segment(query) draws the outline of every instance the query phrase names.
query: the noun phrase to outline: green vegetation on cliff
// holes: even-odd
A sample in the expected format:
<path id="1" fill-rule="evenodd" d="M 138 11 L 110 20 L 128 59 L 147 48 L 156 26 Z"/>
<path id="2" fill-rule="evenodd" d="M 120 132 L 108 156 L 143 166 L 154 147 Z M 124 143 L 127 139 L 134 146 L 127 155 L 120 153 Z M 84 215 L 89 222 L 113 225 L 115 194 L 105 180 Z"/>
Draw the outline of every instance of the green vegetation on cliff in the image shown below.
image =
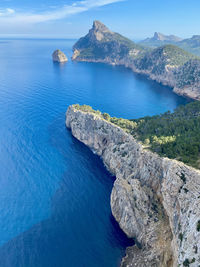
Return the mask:
<path id="1" fill-rule="evenodd" d="M 180 68 L 175 72 L 176 80 L 177 81 L 176 84 L 177 87 L 181 88 L 185 86 L 191 86 L 195 84 L 199 85 L 200 83 L 200 60 L 198 59 L 194 59 L 188 61 Z"/>
<path id="2" fill-rule="evenodd" d="M 195 58 L 195 56 L 194 56 L 180 48 L 174 45 L 166 45 L 164 46 L 163 46 L 154 50 L 154 54 L 161 55 L 159 54 L 166 56 L 164 57 L 168 60 L 168 64 L 178 66 L 182 65 L 186 62 L 192 58 Z"/>
<path id="3" fill-rule="evenodd" d="M 173 113 L 167 112 L 163 114 L 150 117 L 146 117 L 139 119 L 130 120 L 126 119 L 111 117 L 107 113 L 103 113 L 93 110 L 90 106 L 84 105 L 82 106 L 78 105 L 74 105 L 75 108 L 82 111 L 93 113 L 110 122 L 120 127 L 137 139 L 142 142 L 145 147 L 162 156 L 165 156 L 172 159 L 176 159 L 181 161 L 196 168 L 200 168 L 200 141 L 199 137 L 200 129 L 200 102 L 193 102 L 183 106 L 178 107 Z"/>
<path id="4" fill-rule="evenodd" d="M 195 58 L 195 56 L 174 45 L 166 45 L 155 49 L 154 50 L 147 53 L 142 57 L 134 62 L 137 68 L 138 69 L 142 71 L 149 71 L 153 74 L 159 75 L 165 73 L 166 73 L 166 67 L 169 66 L 172 68 L 176 68 L 181 66 L 187 62 L 188 61 Z"/>
<path id="5" fill-rule="evenodd" d="M 195 102 L 189 104 L 185 106 L 178 107 L 173 113 L 167 112 L 164 114 L 151 117 L 147 117 L 137 120 L 133 120 L 137 123 L 137 127 L 135 131 L 133 130 L 132 134 L 134 135 L 151 149 L 159 154 L 170 158 L 174 158 L 194 167 L 199 168 L 200 166 L 200 141 L 199 137 L 200 129 L 200 102 Z"/>

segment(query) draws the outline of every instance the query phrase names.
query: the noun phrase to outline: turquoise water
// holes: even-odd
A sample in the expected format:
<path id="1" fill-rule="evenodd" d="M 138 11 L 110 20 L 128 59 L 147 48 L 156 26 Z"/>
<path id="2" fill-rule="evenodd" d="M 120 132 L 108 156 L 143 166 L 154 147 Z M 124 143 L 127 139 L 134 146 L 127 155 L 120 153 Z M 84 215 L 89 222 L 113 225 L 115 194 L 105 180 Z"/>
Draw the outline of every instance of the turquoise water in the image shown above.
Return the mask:
<path id="1" fill-rule="evenodd" d="M 53 50 L 60 48 L 70 57 L 73 40 L 1 40 L 0 45 L 0 161 L 0 266 L 7 267 L 114 267 L 118 266 L 127 246 L 131 244 L 120 230 L 112 217 L 109 202 L 110 194 L 114 180 L 105 169 L 100 159 L 96 156 L 85 146 L 73 138 L 65 126 L 65 113 L 69 105 L 74 103 L 87 104 L 115 116 L 129 118 L 136 118 L 147 115 L 159 114 L 168 110 L 172 110 L 180 104 L 184 104 L 188 101 L 172 93 L 171 89 L 159 85 L 140 76 L 134 74 L 128 69 L 101 64 L 69 62 L 62 65 L 52 63 L 51 56 Z"/>

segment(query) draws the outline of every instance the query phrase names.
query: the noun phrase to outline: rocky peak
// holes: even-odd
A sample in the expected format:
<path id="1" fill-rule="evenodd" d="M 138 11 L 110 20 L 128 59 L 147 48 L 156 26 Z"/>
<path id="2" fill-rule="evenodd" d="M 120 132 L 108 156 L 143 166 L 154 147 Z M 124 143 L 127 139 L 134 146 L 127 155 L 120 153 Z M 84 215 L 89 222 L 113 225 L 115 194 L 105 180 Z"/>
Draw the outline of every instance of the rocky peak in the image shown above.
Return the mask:
<path id="1" fill-rule="evenodd" d="M 88 34 L 78 40 L 73 47 L 74 53 L 72 59 L 74 60 L 85 61 L 89 60 L 90 61 L 105 62 L 112 64 L 116 64 L 117 60 L 132 59 L 137 57 L 140 52 L 143 53 L 146 49 L 141 46 L 136 44 L 132 41 L 125 37 L 117 33 L 113 32 L 109 29 L 102 23 L 99 21 L 95 20 L 91 29 L 90 29 Z"/>
<path id="2" fill-rule="evenodd" d="M 161 33 L 157 32 L 155 32 L 154 35 L 154 37 L 152 37 L 156 40 L 160 40 L 161 42 L 164 38 L 164 37 Z"/>
<path id="3" fill-rule="evenodd" d="M 98 31 L 104 33 L 109 32 L 107 33 L 111 33 L 111 31 L 101 22 L 96 20 L 93 22 L 93 26 L 92 30 L 94 31 Z"/>
<path id="4" fill-rule="evenodd" d="M 89 33 L 90 33 L 90 36 L 94 36 L 92 37 L 98 41 L 102 41 L 104 38 L 105 34 L 113 34 L 104 24 L 99 21 L 94 21 L 93 24 L 93 26 Z"/>
<path id="5" fill-rule="evenodd" d="M 154 34 L 154 38 L 153 36 L 154 40 L 162 41 L 166 39 L 166 37 L 162 34 L 158 32 L 155 32 Z"/>
<path id="6" fill-rule="evenodd" d="M 153 40 L 158 41 L 165 41 L 178 42 L 182 40 L 183 39 L 174 35 L 165 35 L 161 33 L 157 32 L 155 32 L 154 35 Z"/>

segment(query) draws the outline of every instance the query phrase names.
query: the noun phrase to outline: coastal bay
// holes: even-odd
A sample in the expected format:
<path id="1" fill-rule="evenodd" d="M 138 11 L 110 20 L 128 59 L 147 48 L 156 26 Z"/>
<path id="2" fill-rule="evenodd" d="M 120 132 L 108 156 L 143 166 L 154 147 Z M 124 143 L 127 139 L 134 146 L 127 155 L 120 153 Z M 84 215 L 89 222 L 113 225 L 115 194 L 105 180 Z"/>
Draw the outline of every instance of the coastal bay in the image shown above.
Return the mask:
<path id="1" fill-rule="evenodd" d="M 64 65 L 54 64 L 50 55 L 58 46 L 70 59 L 72 47 L 76 40 L 16 40 L 8 39 L 1 43 L 0 58 L 0 80 L 1 84 L 0 97 L 1 108 L 0 113 L 1 126 L 0 137 L 1 142 L 0 161 L 1 169 L 0 178 L 1 198 L 0 207 L 2 219 L 0 223 L 1 227 L 0 265 L 8 267 L 19 266 L 40 267 L 45 265 L 50 267 L 71 265 L 76 266 L 118 266 L 125 253 L 125 249 L 130 243 L 115 222 L 110 209 L 110 195 L 114 179 L 105 169 L 99 158 L 72 137 L 70 132 L 65 129 L 65 113 L 68 106 L 74 103 L 86 104 L 117 117 L 132 118 L 137 118 L 147 115 L 159 114 L 168 110 L 174 110 L 178 105 L 186 104 L 188 100 L 174 94 L 170 88 L 162 86 L 135 74 L 130 70 L 120 66 L 110 66 L 103 64 L 70 61 Z"/>

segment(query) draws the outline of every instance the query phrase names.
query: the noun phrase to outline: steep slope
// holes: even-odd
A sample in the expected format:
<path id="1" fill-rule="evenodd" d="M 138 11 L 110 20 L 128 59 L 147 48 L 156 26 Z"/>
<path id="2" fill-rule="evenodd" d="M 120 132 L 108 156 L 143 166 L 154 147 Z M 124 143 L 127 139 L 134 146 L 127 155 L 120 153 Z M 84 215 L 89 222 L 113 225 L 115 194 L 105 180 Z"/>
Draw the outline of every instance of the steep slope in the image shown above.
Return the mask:
<path id="1" fill-rule="evenodd" d="M 162 267 L 167 267 L 188 266 L 195 267 L 200 265 L 200 200 L 199 196 L 200 188 L 200 172 L 178 161 L 160 157 L 158 155 L 147 150 L 129 134 L 119 127 L 104 119 L 107 116 L 91 109 L 88 111 L 81 107 L 73 106 L 69 106 L 66 116 L 66 126 L 71 129 L 73 136 L 85 144 L 101 157 L 106 167 L 116 178 L 112 192 L 111 199 L 111 203 L 112 213 L 122 229 L 129 237 L 134 239 L 138 245 L 127 249 L 127 255 L 122 261 L 121 266 Z"/>
<path id="2" fill-rule="evenodd" d="M 200 60 L 196 59 L 192 59 L 194 60 L 190 60 L 176 70 L 175 74 L 176 84 L 174 90 L 177 94 L 183 95 L 188 97 L 192 97 L 194 99 L 200 100 Z"/>
<path id="3" fill-rule="evenodd" d="M 72 59 L 77 61 L 100 62 L 116 65 L 123 65 L 126 67 L 131 68 L 134 72 L 145 75 L 149 78 L 165 85 L 175 88 L 174 92 L 191 98 L 200 100 L 200 86 L 196 79 L 197 70 L 193 72 L 193 66 L 198 68 L 198 64 L 186 64 L 190 60 L 194 60 L 194 62 L 198 62 L 198 58 L 195 56 L 174 45 L 166 45 L 153 49 L 145 50 L 143 47 L 136 44 L 130 40 L 120 35 L 109 30 L 105 25 L 98 21 L 95 21 L 92 28 L 86 36 L 81 38 L 73 47 L 74 53 Z M 184 78 L 182 74 L 187 70 L 191 76 L 190 81 L 187 85 L 185 78 L 181 86 L 182 79 Z M 160 40 L 164 38 L 159 35 Z M 176 37 L 171 37 L 171 39 L 175 38 Z"/>
<path id="4" fill-rule="evenodd" d="M 133 68 L 136 72 L 146 74 L 152 79 L 169 86 L 174 87 L 176 83 L 175 77 L 174 74 L 174 70 L 178 68 L 188 61 L 194 58 L 194 56 L 185 51 L 180 48 L 173 45 L 167 45 L 157 48 L 150 52 L 147 52 L 142 58 L 138 59 L 135 60 L 134 65 L 135 68 Z"/>

